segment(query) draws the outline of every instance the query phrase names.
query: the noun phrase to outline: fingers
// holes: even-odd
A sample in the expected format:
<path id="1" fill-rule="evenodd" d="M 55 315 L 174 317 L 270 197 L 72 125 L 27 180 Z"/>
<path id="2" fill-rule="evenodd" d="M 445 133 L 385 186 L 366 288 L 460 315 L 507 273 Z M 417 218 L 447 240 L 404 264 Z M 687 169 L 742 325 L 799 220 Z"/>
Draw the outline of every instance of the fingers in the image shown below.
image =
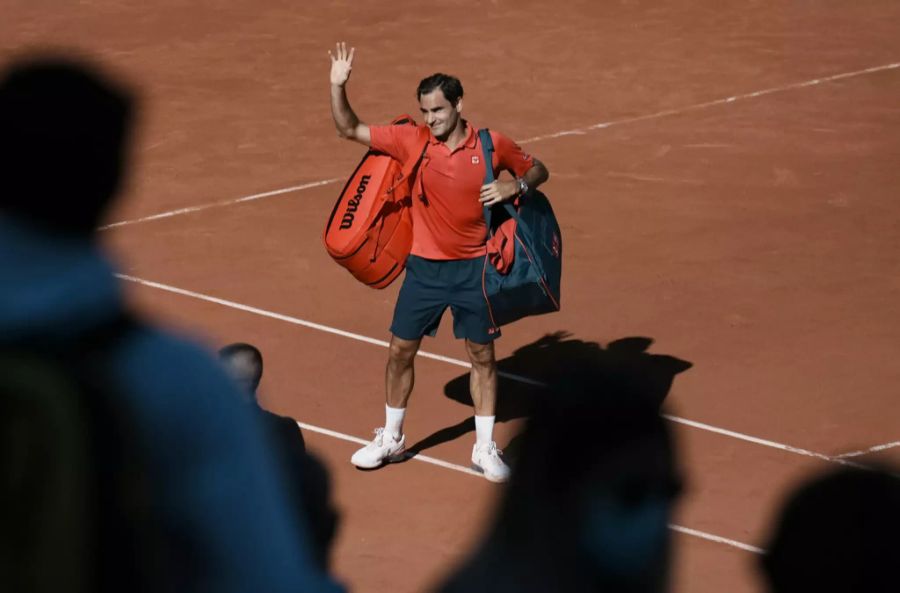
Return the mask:
<path id="1" fill-rule="evenodd" d="M 355 52 L 355 48 L 351 47 L 348 53 L 345 41 L 336 43 L 334 54 L 330 49 L 328 53 L 331 60 L 332 66 L 339 63 L 346 66 L 348 72 L 352 65 L 353 59 Z"/>
<path id="2" fill-rule="evenodd" d="M 496 202 L 499 197 L 499 193 L 495 186 L 496 181 L 491 183 L 483 185 L 480 189 L 480 193 L 479 202 L 487 206 L 491 206 Z"/>
<path id="3" fill-rule="evenodd" d="M 329 49 L 329 55 L 333 61 L 346 61 L 351 64 L 355 53 L 355 47 L 351 47 L 348 53 L 346 42 L 336 42 L 335 51 L 334 55 Z"/>
<path id="4" fill-rule="evenodd" d="M 516 182 L 509 182 L 496 180 L 489 184 L 481 185 L 480 192 L 479 202 L 487 206 L 491 206 L 502 203 L 511 198 L 515 195 L 515 190 L 509 184 Z"/>
<path id="5" fill-rule="evenodd" d="M 494 193 L 500 196 L 499 181 L 496 180 L 490 183 L 482 185 L 480 189 L 480 194 L 483 196 L 492 193 Z"/>

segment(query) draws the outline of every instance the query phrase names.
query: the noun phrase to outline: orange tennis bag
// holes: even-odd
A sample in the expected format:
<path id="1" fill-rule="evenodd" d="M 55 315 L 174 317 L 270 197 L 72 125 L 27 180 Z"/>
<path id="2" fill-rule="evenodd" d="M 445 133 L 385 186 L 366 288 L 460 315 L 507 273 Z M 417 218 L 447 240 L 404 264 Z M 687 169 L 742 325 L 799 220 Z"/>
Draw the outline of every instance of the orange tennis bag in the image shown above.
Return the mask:
<path id="1" fill-rule="evenodd" d="M 386 154 L 371 150 L 366 153 L 342 191 L 325 227 L 323 239 L 329 255 L 361 282 L 374 288 L 384 288 L 397 278 L 404 268 L 412 244 L 411 196 L 415 170 L 421 160 L 428 141 L 427 132 L 423 129 L 415 154 L 419 157 L 403 164 Z M 393 120 L 392 125 L 416 125 L 411 116 L 403 115 Z"/>

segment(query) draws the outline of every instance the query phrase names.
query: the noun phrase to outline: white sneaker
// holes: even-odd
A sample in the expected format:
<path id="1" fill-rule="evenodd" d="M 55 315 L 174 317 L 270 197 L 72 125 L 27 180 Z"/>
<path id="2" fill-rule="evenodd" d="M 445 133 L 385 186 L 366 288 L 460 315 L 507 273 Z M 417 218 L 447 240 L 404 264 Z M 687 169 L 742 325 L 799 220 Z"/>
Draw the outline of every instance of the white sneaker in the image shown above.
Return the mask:
<path id="1" fill-rule="evenodd" d="M 495 442 L 492 441 L 479 447 L 477 443 L 473 448 L 472 458 L 473 468 L 483 473 L 486 479 L 490 481 L 500 483 L 505 482 L 509 479 L 510 473 L 510 469 L 501 458 L 502 451 L 497 448 Z"/>
<path id="2" fill-rule="evenodd" d="M 378 467 L 386 462 L 397 461 L 402 459 L 405 448 L 405 435 L 402 435 L 399 440 L 390 435 L 385 434 L 383 428 L 377 428 L 374 432 L 376 436 L 369 444 L 355 452 L 351 458 L 351 463 L 359 468 L 370 469 Z"/>

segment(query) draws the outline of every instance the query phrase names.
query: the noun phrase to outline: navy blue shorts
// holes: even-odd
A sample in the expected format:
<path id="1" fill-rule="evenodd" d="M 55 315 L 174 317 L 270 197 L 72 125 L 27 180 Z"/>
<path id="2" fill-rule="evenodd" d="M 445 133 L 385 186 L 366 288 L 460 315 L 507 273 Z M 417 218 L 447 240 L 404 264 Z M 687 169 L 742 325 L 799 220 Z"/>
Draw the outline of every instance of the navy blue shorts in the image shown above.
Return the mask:
<path id="1" fill-rule="evenodd" d="M 445 309 L 450 306 L 454 321 L 453 331 L 456 338 L 464 338 L 479 344 L 486 344 L 500 336 L 500 329 L 491 322 L 482 286 L 484 257 L 464 260 L 432 260 L 410 255 L 407 261 L 405 276 L 397 301 L 390 332 L 399 338 L 409 340 L 416 340 L 426 335 L 434 337 Z"/>

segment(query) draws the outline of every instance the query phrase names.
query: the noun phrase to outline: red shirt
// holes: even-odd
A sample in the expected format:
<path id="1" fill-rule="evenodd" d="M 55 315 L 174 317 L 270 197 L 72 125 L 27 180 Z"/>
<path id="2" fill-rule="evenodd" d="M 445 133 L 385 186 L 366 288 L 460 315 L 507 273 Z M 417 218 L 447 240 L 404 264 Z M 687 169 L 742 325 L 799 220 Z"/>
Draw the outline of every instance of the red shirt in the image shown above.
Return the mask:
<path id="1" fill-rule="evenodd" d="M 485 254 L 486 229 L 483 217 L 483 207 L 479 200 L 481 187 L 484 181 L 485 167 L 482 150 L 476 129 L 466 122 L 466 137 L 453 152 L 429 132 L 429 142 L 415 181 L 412 206 L 413 238 L 411 253 L 420 257 L 439 260 L 476 258 Z M 411 154 L 415 149 L 418 132 L 416 127 L 405 125 L 370 126 L 371 147 L 402 162 L 419 156 Z M 533 159 L 505 135 L 491 130 L 494 147 L 492 168 L 496 177 L 500 170 L 507 170 L 521 178 L 533 165 Z"/>

